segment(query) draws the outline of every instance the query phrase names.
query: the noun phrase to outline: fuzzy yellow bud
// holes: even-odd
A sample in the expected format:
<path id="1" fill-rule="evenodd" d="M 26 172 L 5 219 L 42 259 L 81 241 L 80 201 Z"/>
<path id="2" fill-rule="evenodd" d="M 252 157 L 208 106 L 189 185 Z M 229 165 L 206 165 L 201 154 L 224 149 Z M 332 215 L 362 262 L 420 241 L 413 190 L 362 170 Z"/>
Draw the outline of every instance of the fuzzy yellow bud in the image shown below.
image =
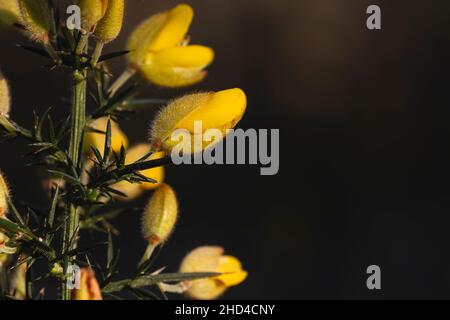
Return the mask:
<path id="1" fill-rule="evenodd" d="M 246 109 L 247 101 L 245 93 L 240 89 L 230 89 L 225 91 L 193 94 L 184 96 L 171 102 L 158 113 L 151 126 L 151 143 L 154 148 L 161 148 L 165 150 L 169 153 L 172 149 L 180 141 L 172 141 L 172 134 L 175 130 L 184 129 L 188 131 L 193 138 L 196 133 L 194 129 L 196 122 L 201 122 L 203 132 L 209 129 L 217 129 L 225 136 L 227 129 L 234 128 L 241 119 Z M 220 141 L 203 141 L 203 148 Z M 194 145 L 191 140 L 191 145 Z"/>
<path id="2" fill-rule="evenodd" d="M 0 116 L 8 116 L 10 111 L 10 92 L 8 84 L 0 70 Z"/>
<path id="3" fill-rule="evenodd" d="M 111 120 L 111 150 L 118 153 L 121 149 L 122 144 L 126 149 L 128 145 L 128 139 L 127 137 L 120 128 L 118 124 Z M 91 149 L 91 146 L 97 148 L 103 154 L 105 142 L 105 134 L 101 133 L 93 132 L 87 132 L 84 137 L 84 147 L 85 151 L 89 153 Z M 91 127 L 96 130 L 103 132 L 106 132 L 107 128 L 108 118 L 104 117 L 95 120 L 91 123 Z"/>
<path id="4" fill-rule="evenodd" d="M 141 195 L 143 191 L 157 188 L 164 180 L 164 166 L 153 168 L 138 172 L 146 177 L 153 179 L 157 181 L 157 183 L 143 182 L 145 183 L 131 183 L 127 181 L 122 181 L 113 185 L 112 184 L 112 188 L 123 193 L 127 195 L 127 198 L 121 197 L 116 197 L 123 201 L 131 201 Z M 150 150 L 150 145 L 143 143 L 144 144 L 139 144 L 127 150 L 125 162 L 126 165 L 134 163 L 139 160 L 147 154 Z M 164 152 L 154 152 L 147 160 L 155 160 L 160 159 L 164 157 Z"/>
<path id="5" fill-rule="evenodd" d="M 20 300 L 24 300 L 26 297 L 26 273 L 28 268 L 28 264 L 26 263 L 22 263 L 14 269 L 11 278 L 10 291 L 10 295 L 15 297 L 16 299 Z"/>
<path id="6" fill-rule="evenodd" d="M 214 60 L 214 51 L 208 47 L 197 45 L 185 45 L 185 39 L 194 15 L 193 9 L 189 5 L 181 4 L 172 9 L 152 16 L 140 24 L 134 31 L 129 39 L 127 47 L 131 52 L 127 57 L 132 68 L 137 68 L 147 80 L 157 85 L 164 87 L 181 87 L 194 84 L 202 80 L 206 75 L 205 68 Z"/>
<path id="7" fill-rule="evenodd" d="M 103 18 L 106 12 L 108 4 L 108 0 L 77 0 L 76 3 L 81 9 L 81 26 L 83 32 L 92 32 L 97 23 Z"/>
<path id="8" fill-rule="evenodd" d="M 178 215 L 178 204 L 175 192 L 168 184 L 161 184 L 159 187 L 154 193 L 144 211 L 142 221 L 142 236 L 153 245 L 157 245 L 167 240 L 174 228 Z"/>
<path id="9" fill-rule="evenodd" d="M 8 185 L 6 180 L 0 170 L 0 218 L 4 217 L 6 214 L 8 210 L 8 200 L 10 196 L 10 193 Z"/>
<path id="10" fill-rule="evenodd" d="M 113 41 L 117 37 L 121 30 L 123 22 L 124 14 L 124 0 L 108 0 L 106 11 L 103 17 L 98 23 L 96 27 L 94 34 L 100 43 L 107 43 Z"/>
<path id="11" fill-rule="evenodd" d="M 93 270 L 89 268 L 82 268 L 80 271 L 80 288 L 72 291 L 72 298 L 75 300 L 102 300 L 101 290 Z"/>
<path id="12" fill-rule="evenodd" d="M 22 22 L 25 26 L 27 35 L 33 40 L 43 43 L 48 43 L 49 39 L 49 35 L 51 27 L 52 21 L 52 16 L 48 0 L 19 0 L 19 3 L 21 12 Z"/>
<path id="13" fill-rule="evenodd" d="M 9 251 L 4 249 L 7 249 L 6 244 L 9 240 L 9 237 L 5 234 L 0 231 L 0 269 L 6 264 L 11 254 L 6 252 Z"/>
<path id="14" fill-rule="evenodd" d="M 208 300 L 215 299 L 222 295 L 229 287 L 238 285 L 244 281 L 247 277 L 247 272 L 243 270 L 241 263 L 237 258 L 230 256 L 224 255 L 224 248 L 216 246 L 204 246 L 196 249 L 189 253 L 183 260 L 179 271 L 183 273 L 200 272 L 207 272 L 224 273 L 216 277 L 196 280 L 192 281 L 192 286 L 188 289 L 187 294 L 191 299 Z"/>
<path id="15" fill-rule="evenodd" d="M 21 15 L 18 0 L 0 0 L 0 26 L 10 27 L 14 25 L 15 24 L 20 23 L 21 19 L 20 17 Z"/>

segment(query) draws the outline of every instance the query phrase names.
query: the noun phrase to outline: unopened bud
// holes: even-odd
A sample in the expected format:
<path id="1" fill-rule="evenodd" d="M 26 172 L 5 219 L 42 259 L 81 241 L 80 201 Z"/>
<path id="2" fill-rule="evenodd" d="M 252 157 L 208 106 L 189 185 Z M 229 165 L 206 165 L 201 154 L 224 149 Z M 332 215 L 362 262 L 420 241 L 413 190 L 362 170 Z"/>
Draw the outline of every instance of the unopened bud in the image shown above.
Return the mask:
<path id="1" fill-rule="evenodd" d="M 108 3 L 108 0 L 77 0 L 76 3 L 80 8 L 81 10 L 82 32 L 92 32 L 95 26 L 103 17 L 105 15 Z"/>
<path id="2" fill-rule="evenodd" d="M 0 26 L 10 27 L 14 25 L 15 24 L 20 23 L 21 19 L 20 18 L 21 14 L 20 13 L 20 9 L 19 5 L 18 0 L 1 0 L 0 3 Z"/>
<path id="3" fill-rule="evenodd" d="M 52 21 L 52 16 L 48 0 L 19 0 L 20 10 L 21 10 L 22 22 L 26 29 L 26 33 L 31 39 L 45 44 L 49 42 L 49 35 L 51 27 Z"/>
<path id="4" fill-rule="evenodd" d="M 10 193 L 8 185 L 6 180 L 0 170 L 0 218 L 4 217 L 8 210 L 8 200 L 10 196 Z"/>
<path id="5" fill-rule="evenodd" d="M 95 30 L 94 34 L 98 40 L 102 43 L 107 43 L 113 41 L 119 34 L 122 28 L 123 21 L 124 15 L 124 0 L 109 0 L 107 6 L 106 11 L 102 19 L 98 23 Z"/>
<path id="6" fill-rule="evenodd" d="M 10 111 L 10 92 L 9 87 L 7 81 L 4 77 L 0 70 L 0 116 L 8 116 Z"/>
<path id="7" fill-rule="evenodd" d="M 148 240 L 151 244 L 156 245 L 166 241 L 172 232 L 178 217 L 178 205 L 176 196 L 174 191 L 168 184 L 161 184 L 159 188 L 155 191 L 148 204 L 144 212 L 142 222 L 142 232 L 144 239 Z"/>

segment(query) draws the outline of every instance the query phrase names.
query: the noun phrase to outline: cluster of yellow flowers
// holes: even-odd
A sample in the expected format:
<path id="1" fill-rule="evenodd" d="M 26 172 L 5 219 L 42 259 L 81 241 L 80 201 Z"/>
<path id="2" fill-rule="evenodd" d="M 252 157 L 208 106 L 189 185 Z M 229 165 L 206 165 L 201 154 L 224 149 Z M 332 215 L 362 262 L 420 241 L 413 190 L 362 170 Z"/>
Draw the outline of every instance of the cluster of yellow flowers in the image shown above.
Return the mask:
<path id="1" fill-rule="evenodd" d="M 156 85 L 171 88 L 188 86 L 201 81 L 207 74 L 205 69 L 214 60 L 214 52 L 211 48 L 199 45 L 190 45 L 186 37 L 194 15 L 193 9 L 189 5 L 181 4 L 172 9 L 152 16 L 140 24 L 132 33 L 127 44 L 128 56 L 128 70 L 130 74 L 139 73 L 143 78 Z M 194 139 L 194 123 L 201 120 L 203 130 L 216 129 L 225 134 L 226 130 L 235 127 L 242 118 L 247 106 L 246 94 L 240 89 L 236 88 L 221 91 L 189 94 L 172 101 L 158 113 L 151 126 L 149 143 L 140 143 L 128 149 L 129 141 L 117 123 L 112 122 L 112 151 L 119 152 L 122 147 L 127 148 L 126 164 L 133 163 L 153 151 L 150 160 L 158 159 L 170 154 L 175 145 L 171 138 L 172 133 L 180 128 L 190 132 Z M 142 235 L 149 245 L 146 256 L 150 256 L 153 248 L 165 242 L 172 232 L 178 216 L 178 202 L 174 190 L 164 182 L 164 167 L 159 167 L 139 172 L 146 177 L 155 179 L 157 183 L 132 184 L 126 181 L 118 182 L 113 188 L 127 195 L 126 200 L 132 200 L 146 190 L 155 189 L 143 214 L 142 223 Z M 197 280 L 185 283 L 188 297 L 198 299 L 213 299 L 219 297 L 227 288 L 243 282 L 247 275 L 238 259 L 224 254 L 224 249 L 220 247 L 200 247 L 186 256 L 181 265 L 180 272 L 215 272 L 223 274 L 213 278 Z M 81 9 L 81 33 L 92 34 L 100 44 L 105 44 L 115 39 L 121 31 L 124 14 L 124 0 L 79 0 L 75 2 Z M 0 0 L 0 22 L 8 27 L 18 23 L 23 26 L 28 37 L 45 45 L 48 41 L 52 26 L 47 0 Z M 73 299 L 97 300 L 102 298 L 100 288 L 91 269 L 83 269 L 81 276 L 81 288 L 73 292 Z M 86 133 L 84 139 L 85 152 L 89 153 L 92 147 L 104 150 L 104 134 L 96 132 L 106 130 L 108 118 L 99 118 L 89 124 L 98 131 Z M 0 74 L 0 116 L 9 114 L 9 96 L 7 83 Z M 4 215 L 7 209 L 7 200 L 9 192 L 4 179 L 0 175 L 0 216 Z M 203 148 L 217 142 L 203 141 Z"/>

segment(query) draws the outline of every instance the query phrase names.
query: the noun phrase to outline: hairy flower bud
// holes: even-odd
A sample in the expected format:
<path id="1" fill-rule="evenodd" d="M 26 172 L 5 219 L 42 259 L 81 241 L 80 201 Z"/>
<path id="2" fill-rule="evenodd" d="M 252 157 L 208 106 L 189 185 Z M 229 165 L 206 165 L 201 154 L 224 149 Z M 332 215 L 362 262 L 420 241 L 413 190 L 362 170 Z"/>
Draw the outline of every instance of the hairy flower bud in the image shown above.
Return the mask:
<path id="1" fill-rule="evenodd" d="M 10 92 L 8 84 L 0 70 L 0 116 L 8 116 L 10 111 Z"/>
<path id="2" fill-rule="evenodd" d="M 108 4 L 108 0 L 77 0 L 76 3 L 81 9 L 81 26 L 83 32 L 92 32 L 97 23 L 102 19 L 106 12 Z"/>
<path id="3" fill-rule="evenodd" d="M 0 231 L 0 269 L 6 264 L 11 254 L 15 252 L 7 252 L 9 251 L 7 245 L 6 247 L 6 243 L 9 241 L 9 237 L 7 235 Z"/>
<path id="4" fill-rule="evenodd" d="M 26 29 L 26 34 L 33 40 L 46 44 L 49 40 L 49 35 L 51 27 L 52 21 L 52 16 L 48 0 L 19 0 L 19 3 L 21 12 L 22 22 Z"/>
<path id="5" fill-rule="evenodd" d="M 197 45 L 186 45 L 184 40 L 188 31 L 194 15 L 193 10 L 189 5 L 181 4 L 172 9 L 152 16 L 140 24 L 130 36 L 127 47 L 130 52 L 128 59 L 132 68 L 137 68 L 147 80 L 157 85 L 164 87 L 181 87 L 194 84 L 202 80 L 206 75 L 205 68 L 214 60 L 214 51 L 208 47 Z"/>
<path id="6" fill-rule="evenodd" d="M 172 140 L 172 134 L 175 130 L 182 129 L 186 130 L 194 137 L 195 122 L 201 122 L 203 132 L 209 129 L 218 129 L 224 136 L 227 129 L 234 128 L 241 119 L 246 109 L 247 101 L 245 93 L 240 89 L 231 89 L 218 92 L 198 93 L 184 96 L 171 102 L 158 113 L 151 126 L 151 143 L 154 148 L 161 148 L 169 152 L 180 142 Z M 203 149 L 212 143 L 207 141 L 203 141 Z M 220 141 L 212 141 L 216 143 Z M 195 144 L 191 143 L 192 147 Z"/>
<path id="7" fill-rule="evenodd" d="M 0 26 L 10 27 L 16 24 L 20 23 L 21 19 L 20 7 L 19 6 L 18 0 L 0 0 Z"/>
<path id="8" fill-rule="evenodd" d="M 28 264 L 26 263 L 22 263 L 14 269 L 11 278 L 10 288 L 10 292 L 9 294 L 19 300 L 24 300 L 26 297 L 26 273 L 28 268 Z"/>
<path id="9" fill-rule="evenodd" d="M 101 290 L 93 270 L 89 268 L 83 268 L 79 271 L 81 272 L 80 279 L 80 288 L 72 291 L 72 298 L 75 300 L 102 300 Z"/>
<path id="10" fill-rule="evenodd" d="M 174 191 L 168 184 L 161 184 L 158 189 L 157 188 L 144 211 L 142 222 L 142 234 L 144 238 L 152 244 L 155 245 L 159 244 L 167 240 L 174 228 L 178 215 L 178 205 L 176 196 Z"/>
<path id="11" fill-rule="evenodd" d="M 8 210 L 8 200 L 10 196 L 10 193 L 8 185 L 3 175 L 0 170 L 0 218 L 4 217 Z"/>
<path id="12" fill-rule="evenodd" d="M 186 293 L 192 299 L 208 300 L 215 299 L 222 295 L 229 287 L 238 285 L 246 279 L 248 274 L 242 268 L 241 262 L 235 257 L 224 255 L 224 248 L 216 246 L 204 246 L 196 249 L 189 253 L 183 260 L 179 271 L 183 273 L 200 272 L 209 272 L 222 273 L 222 275 L 216 277 L 196 280 L 192 281 L 192 284 Z"/>
<path id="13" fill-rule="evenodd" d="M 119 126 L 115 121 L 111 121 L 111 150 L 118 153 L 121 149 L 122 144 L 126 149 L 128 145 L 128 139 Z M 96 132 L 87 132 L 84 137 L 84 148 L 86 152 L 90 152 L 91 146 L 97 148 L 101 153 L 104 151 L 105 139 L 105 134 L 100 133 Z M 107 128 L 108 118 L 106 117 L 96 119 L 96 120 L 92 122 L 91 127 L 96 130 L 103 132 L 106 132 Z"/>
<path id="14" fill-rule="evenodd" d="M 102 19 L 98 23 L 95 30 L 94 34 L 98 41 L 102 43 L 107 43 L 113 41 L 119 34 L 122 28 L 123 21 L 124 15 L 124 0 L 108 0 L 107 5 L 106 11 Z"/>

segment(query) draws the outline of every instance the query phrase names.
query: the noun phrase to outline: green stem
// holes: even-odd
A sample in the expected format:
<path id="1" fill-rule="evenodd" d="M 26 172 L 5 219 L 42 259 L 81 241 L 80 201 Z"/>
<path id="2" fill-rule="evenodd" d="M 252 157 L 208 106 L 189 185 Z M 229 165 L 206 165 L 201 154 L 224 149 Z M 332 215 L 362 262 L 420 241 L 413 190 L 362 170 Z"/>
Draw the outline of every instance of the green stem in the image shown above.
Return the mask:
<path id="1" fill-rule="evenodd" d="M 141 259 L 139 263 L 138 268 L 144 263 L 151 258 L 152 255 L 156 247 L 156 245 L 149 243 L 144 254 Z"/>
<path id="2" fill-rule="evenodd" d="M 89 35 L 89 33 L 86 33 L 82 34 L 75 50 L 75 54 L 78 56 L 79 56 L 85 52 L 88 45 Z"/>
<path id="3" fill-rule="evenodd" d="M 86 78 L 87 74 L 86 70 L 81 71 L 75 70 L 73 74 L 73 85 L 72 106 L 71 115 L 72 119 L 71 126 L 71 133 L 69 149 L 69 156 L 72 161 L 74 166 L 78 167 L 80 160 L 80 150 L 83 139 L 83 133 L 85 125 L 86 94 L 87 88 Z M 67 216 L 64 227 L 63 253 L 76 249 L 77 245 L 79 217 L 78 209 L 74 204 L 68 203 Z M 70 293 L 68 289 L 65 277 L 63 277 L 61 284 L 61 295 L 62 299 L 66 300 L 70 299 Z M 72 258 L 66 257 L 64 259 L 64 274 L 66 275 L 69 265 L 72 261 Z"/>
<path id="4" fill-rule="evenodd" d="M 108 93 L 109 97 L 112 97 L 128 80 L 136 74 L 136 69 L 132 68 L 127 68 L 116 80 L 112 85 L 110 88 Z"/>
<path id="5" fill-rule="evenodd" d="M 101 42 L 97 42 L 96 46 L 92 55 L 91 64 L 92 67 L 95 68 L 101 55 L 104 45 L 105 44 Z"/>

